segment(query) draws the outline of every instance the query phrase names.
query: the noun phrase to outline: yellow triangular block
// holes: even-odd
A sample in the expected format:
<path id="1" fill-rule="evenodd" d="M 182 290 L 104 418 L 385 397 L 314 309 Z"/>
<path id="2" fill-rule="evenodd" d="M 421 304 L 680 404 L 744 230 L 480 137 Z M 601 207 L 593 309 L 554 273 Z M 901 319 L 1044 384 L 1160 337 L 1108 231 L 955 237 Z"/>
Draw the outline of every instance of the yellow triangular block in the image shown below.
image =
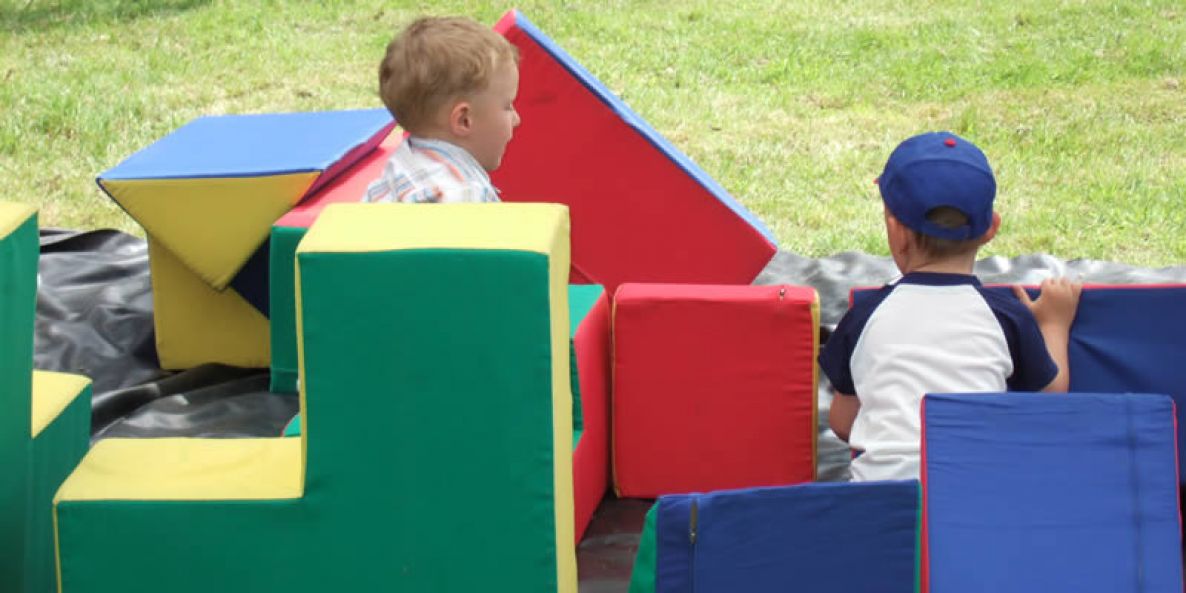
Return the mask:
<path id="1" fill-rule="evenodd" d="M 241 267 L 267 237 L 273 222 L 294 206 L 319 176 L 319 171 L 293 174 L 235 178 L 211 178 L 100 180 L 105 190 L 155 239 L 206 283 L 217 290 L 224 289 Z"/>
<path id="2" fill-rule="evenodd" d="M 34 370 L 32 380 L 31 437 L 35 438 L 58 417 L 91 382 L 89 378 L 81 375 L 39 370 Z"/>
<path id="3" fill-rule="evenodd" d="M 36 208 L 24 204 L 12 202 L 0 202 L 0 238 L 6 237 L 14 230 L 31 217 L 37 214 Z"/>
<path id="4" fill-rule="evenodd" d="M 212 288 L 180 262 L 171 252 L 150 236 L 148 242 L 152 286 L 154 294 L 154 322 L 158 355 L 162 369 L 186 369 L 205 363 L 221 363 L 234 366 L 253 368 L 268 367 L 270 360 L 269 321 L 231 287 L 220 292 Z"/>

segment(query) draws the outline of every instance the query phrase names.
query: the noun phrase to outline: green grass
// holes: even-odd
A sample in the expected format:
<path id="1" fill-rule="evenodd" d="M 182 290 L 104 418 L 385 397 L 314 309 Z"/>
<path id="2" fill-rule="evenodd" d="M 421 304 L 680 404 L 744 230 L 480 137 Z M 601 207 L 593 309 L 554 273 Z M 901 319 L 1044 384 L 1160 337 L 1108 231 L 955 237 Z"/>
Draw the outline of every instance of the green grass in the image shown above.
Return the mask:
<path id="1" fill-rule="evenodd" d="M 997 170 L 1003 230 L 984 255 L 1048 252 L 1059 257 L 1104 259 L 1153 266 L 1186 263 L 1186 9 L 1179 1 L 1014 0 L 978 3 L 873 1 L 843 2 L 753 0 L 661 2 L 523 0 L 516 6 L 773 229 L 784 249 L 814 257 L 852 249 L 885 254 L 880 205 L 873 181 L 896 142 L 920 131 L 949 128 L 982 146 Z M 114 227 L 138 233 L 137 225 L 98 191 L 92 178 L 135 151 L 198 115 L 375 107 L 375 65 L 392 33 L 417 14 L 464 14 L 492 24 L 510 4 L 482 2 L 228 2 L 196 0 L 0 0 L 0 196 L 41 205 L 43 225 L 76 228 Z"/>

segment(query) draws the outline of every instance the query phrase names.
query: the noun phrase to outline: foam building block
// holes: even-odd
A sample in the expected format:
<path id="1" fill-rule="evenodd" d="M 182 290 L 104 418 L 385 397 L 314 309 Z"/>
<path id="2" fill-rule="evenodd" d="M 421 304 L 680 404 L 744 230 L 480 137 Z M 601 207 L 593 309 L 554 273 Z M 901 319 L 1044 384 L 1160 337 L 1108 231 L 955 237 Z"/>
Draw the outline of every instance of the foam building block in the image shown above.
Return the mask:
<path id="1" fill-rule="evenodd" d="M 919 486 L 916 480 L 895 482 L 827 483 L 662 496 L 647 515 L 631 580 L 630 593 L 706 593 L 810 591 L 840 591 L 854 593 L 912 593 L 917 591 L 918 571 Z"/>
<path id="2" fill-rule="evenodd" d="M 1127 392 L 1166 394 L 1174 398 L 1179 426 L 1186 422 L 1186 365 L 1181 364 L 1186 355 L 1186 285 L 1085 285 L 1070 334 L 1068 353 L 1071 381 L 1070 390 L 1076 392 L 1122 393 Z M 1186 476 L 1186 443 L 1178 435 L 1178 476 Z M 866 298 L 867 290 L 859 289 L 852 292 L 851 299 Z M 992 286 L 988 289 L 1012 294 L 1010 286 Z M 1038 296 L 1037 287 L 1026 287 L 1033 298 Z"/>
<path id="3" fill-rule="evenodd" d="M 928 395 L 924 398 L 922 435 L 926 585 L 932 593 L 1079 591 L 1084 593 L 1125 591 L 1178 592 L 1183 590 L 1173 401 L 1165 395 L 1064 394 L 1008 394 Z"/>
<path id="4" fill-rule="evenodd" d="M 1069 365 L 1071 369 L 1071 392 L 1128 392 L 1169 394 L 1174 400 L 1178 427 L 1186 425 L 1186 339 L 1186 285 L 1131 285 L 1127 286 L 1089 286 L 1083 292 L 1068 346 Z M 1180 433 L 1177 439 L 1178 478 L 1186 477 L 1186 445 Z"/>
<path id="5" fill-rule="evenodd" d="M 58 493 L 55 508 L 62 593 L 154 593 L 166 579 L 174 593 L 281 591 L 475 591 L 576 592 L 572 497 L 572 440 L 567 338 L 568 219 L 563 206 L 492 204 L 441 205 L 355 204 L 326 208 L 296 253 L 298 332 L 300 339 L 302 437 L 261 439 L 108 439 L 98 442 Z M 358 290 L 357 278 L 368 278 L 367 290 Z"/>
<path id="6" fill-rule="evenodd" d="M 580 541 L 608 487 L 609 481 L 609 431 L 608 404 L 610 343 L 609 298 L 599 285 L 569 285 L 568 290 L 570 329 L 569 349 L 570 361 L 570 385 L 572 389 L 574 506 L 575 542 Z M 301 421 L 299 412 L 284 429 L 283 436 L 300 436 Z"/>
<path id="7" fill-rule="evenodd" d="M 712 179 L 520 13 L 511 10 L 494 27 L 519 49 L 520 86 L 515 105 L 522 120 L 499 168 L 491 175 L 503 201 L 558 202 L 569 205 L 573 222 L 573 282 L 592 282 L 604 285 L 612 293 L 622 282 L 751 283 L 777 250 L 771 232 Z"/>
<path id="8" fill-rule="evenodd" d="M 257 368 L 269 365 L 269 323 L 267 318 L 231 287 L 219 291 L 205 283 L 150 234 L 148 240 L 149 266 L 153 291 L 154 332 L 156 348 L 162 368 L 173 369 L 191 368 L 210 361 L 236 366 Z"/>
<path id="9" fill-rule="evenodd" d="M 5 474 L 0 481 L 0 581 L 5 592 L 44 593 L 54 587 L 53 533 L 51 507 L 52 495 L 88 449 L 91 415 L 90 380 L 78 375 L 32 370 L 39 247 L 36 211 L 31 207 L 0 201 L 0 407 L 0 466 Z"/>
<path id="10" fill-rule="evenodd" d="M 376 146 L 395 125 L 384 109 L 330 112 L 218 116 L 197 118 L 98 176 L 98 185 L 144 228 L 152 243 L 154 301 L 158 354 L 164 368 L 185 368 L 208 361 L 244 366 L 268 366 L 267 298 L 258 285 L 266 286 L 266 277 L 256 272 L 233 284 L 242 268 L 254 261 L 261 267 L 267 258 L 258 252 L 267 240 L 273 222 L 306 196 L 314 192 Z"/>
<path id="11" fill-rule="evenodd" d="M 819 309 L 817 293 L 810 287 L 785 286 L 641 284 L 629 283 L 618 288 L 613 313 L 614 370 L 612 395 L 613 467 L 615 490 L 623 497 L 653 497 L 664 494 L 786 484 L 814 480 L 816 464 L 816 398 Z"/>
<path id="12" fill-rule="evenodd" d="M 599 285 L 569 285 L 570 317 L 570 363 L 573 375 L 570 382 L 574 396 L 573 415 L 574 447 L 573 458 L 575 540 L 579 542 L 590 522 L 610 483 L 610 423 L 609 414 L 611 361 L 610 312 L 609 295 Z"/>

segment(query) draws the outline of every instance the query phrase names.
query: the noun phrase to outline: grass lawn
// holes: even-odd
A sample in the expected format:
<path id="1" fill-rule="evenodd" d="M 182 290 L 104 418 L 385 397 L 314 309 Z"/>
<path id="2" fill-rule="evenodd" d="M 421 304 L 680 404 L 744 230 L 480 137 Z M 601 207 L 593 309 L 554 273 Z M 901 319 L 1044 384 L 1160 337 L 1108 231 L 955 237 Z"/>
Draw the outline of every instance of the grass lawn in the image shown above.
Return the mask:
<path id="1" fill-rule="evenodd" d="M 997 169 L 1003 232 L 982 254 L 1008 256 L 1031 252 L 1159 266 L 1186 263 L 1186 7 L 1180 0 L 935 2 L 847 2 L 743 0 L 662 2 L 520 0 L 516 6 L 772 228 L 784 249 L 814 257 L 852 249 L 885 254 L 879 199 L 873 181 L 896 142 L 922 130 L 948 129 L 980 143 Z M 130 154 L 198 115 L 378 107 L 375 70 L 386 43 L 399 27 L 418 14 L 466 14 L 491 25 L 511 4 L 491 2 L 115 0 L 0 0 L 0 197 L 41 205 L 43 225 L 83 229 L 111 227 L 139 233 L 137 225 L 99 192 L 92 179 Z"/>

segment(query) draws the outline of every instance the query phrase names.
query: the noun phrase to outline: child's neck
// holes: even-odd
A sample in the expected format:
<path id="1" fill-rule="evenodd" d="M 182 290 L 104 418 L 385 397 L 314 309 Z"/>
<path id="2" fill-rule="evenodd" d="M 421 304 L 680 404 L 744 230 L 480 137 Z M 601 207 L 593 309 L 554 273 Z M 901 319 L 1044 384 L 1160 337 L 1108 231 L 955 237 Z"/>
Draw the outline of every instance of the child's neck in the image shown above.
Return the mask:
<path id="1" fill-rule="evenodd" d="M 913 268 L 908 272 L 923 272 L 938 273 L 961 274 L 969 275 L 973 273 L 972 266 L 947 264 L 934 264 L 932 265 L 925 265 Z"/>
<path id="2" fill-rule="evenodd" d="M 911 261 L 899 270 L 904 274 L 915 272 L 946 273 L 972 275 L 975 261 L 975 253 L 963 257 L 952 257 Z"/>

